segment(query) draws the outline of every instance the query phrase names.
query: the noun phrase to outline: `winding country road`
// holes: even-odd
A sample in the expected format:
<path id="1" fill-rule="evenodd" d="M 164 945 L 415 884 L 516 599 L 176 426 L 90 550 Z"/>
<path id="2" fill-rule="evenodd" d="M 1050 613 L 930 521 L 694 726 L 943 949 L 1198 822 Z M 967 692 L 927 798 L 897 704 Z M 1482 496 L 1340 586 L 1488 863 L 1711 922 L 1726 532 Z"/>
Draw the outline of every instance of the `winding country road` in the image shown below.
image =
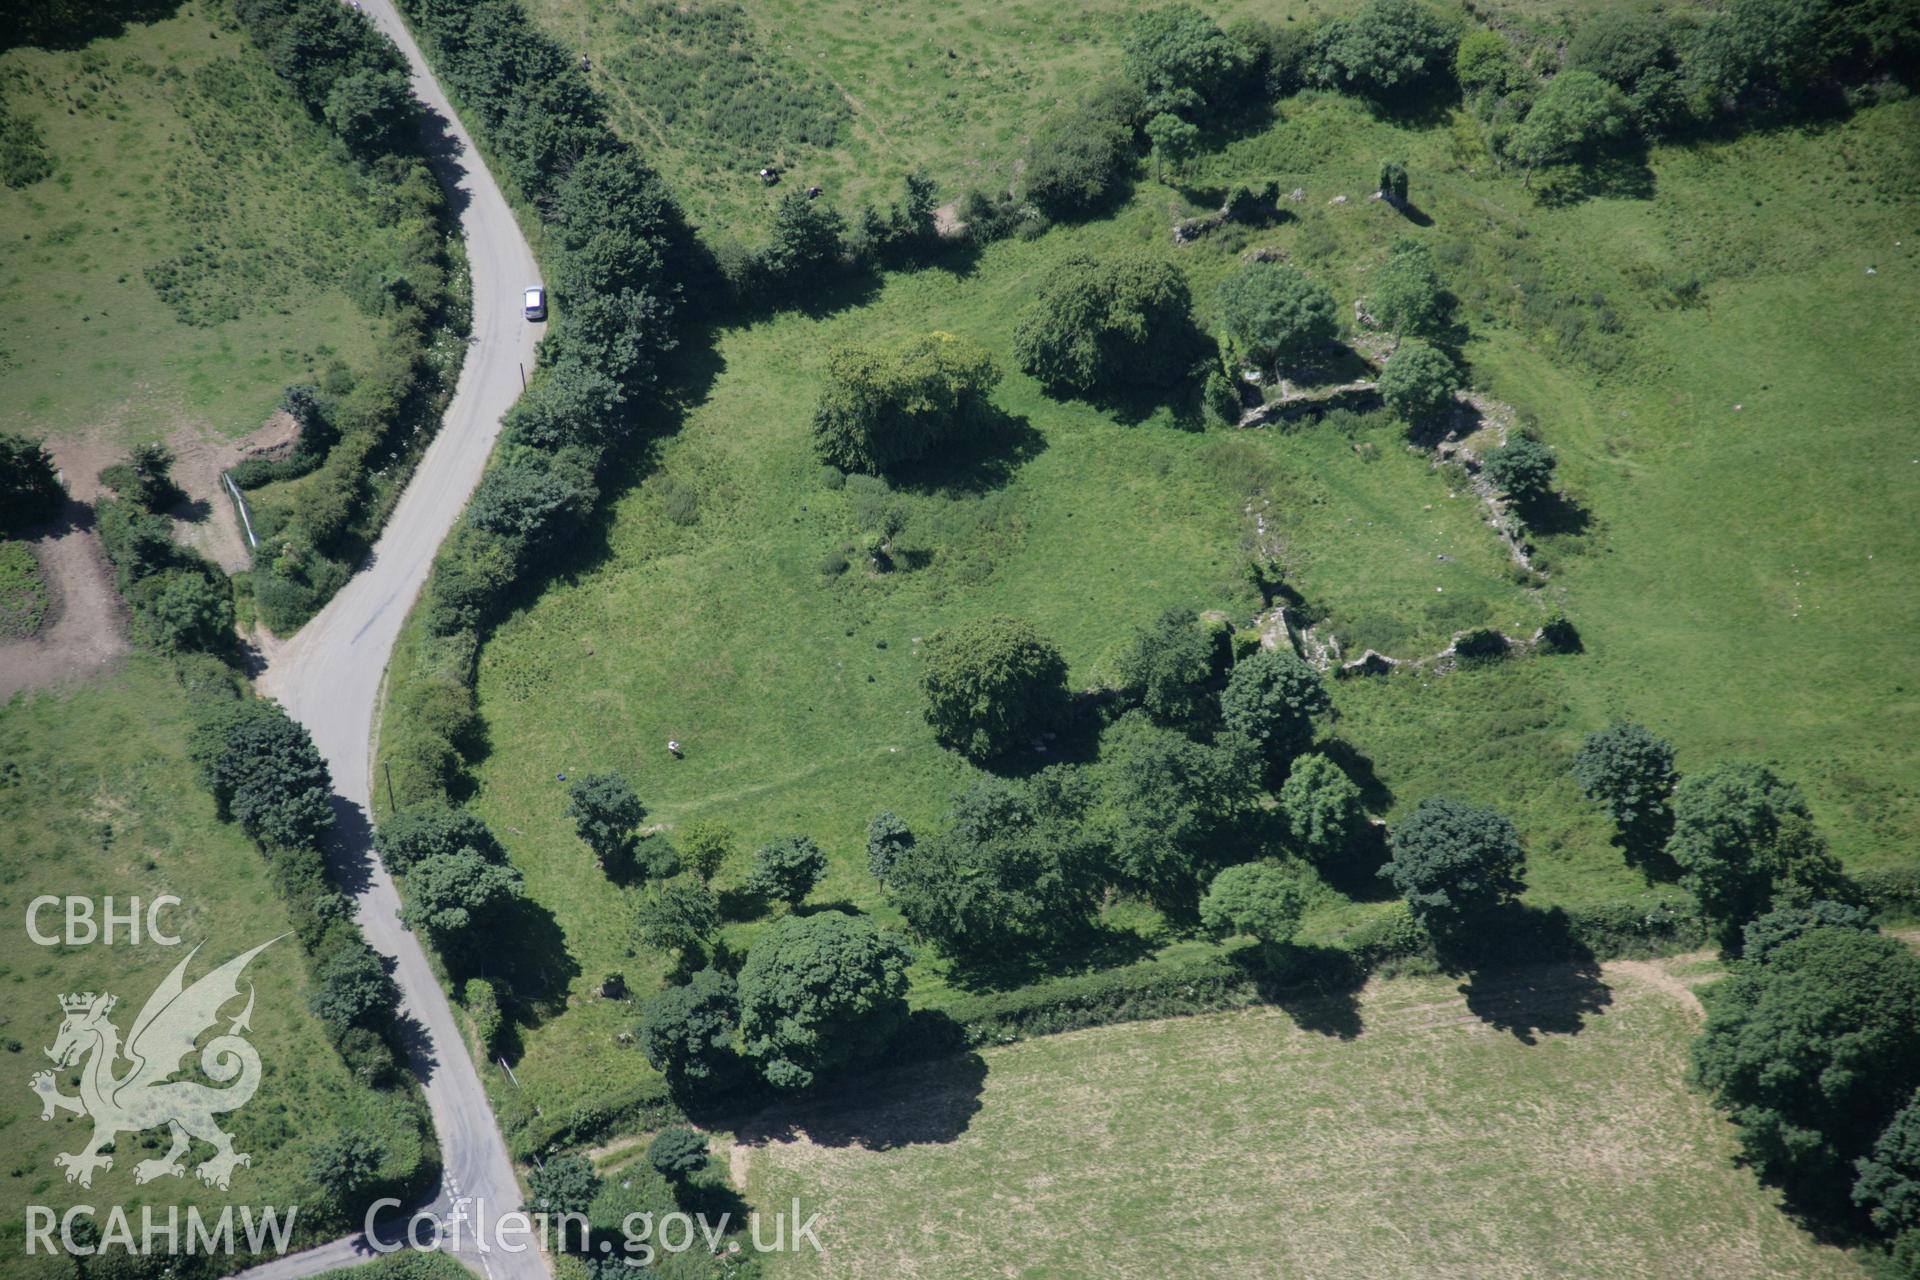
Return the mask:
<path id="1" fill-rule="evenodd" d="M 478 483 L 504 414 L 522 392 L 522 367 L 531 368 L 540 328 L 522 318 L 521 290 L 539 279 L 535 260 L 510 208 L 390 0 L 363 0 L 363 9 L 408 58 L 416 95 L 437 115 L 446 140 L 434 163 L 462 220 L 473 285 L 473 337 L 451 405 L 372 554 L 371 560 L 327 606 L 273 655 L 257 686 L 306 725 L 333 772 L 339 821 L 330 853 L 344 888 L 356 897 L 359 922 L 371 946 L 393 960 L 416 1063 L 443 1155 L 443 1181 L 431 1210 L 444 1223 L 458 1217 L 463 1238 L 455 1255 L 491 1280 L 546 1280 L 547 1267 L 536 1251 L 479 1253 L 472 1244 L 474 1228 L 521 1207 L 522 1198 L 509 1156 L 451 1007 L 418 940 L 398 921 L 401 902 L 390 877 L 371 852 L 368 814 L 371 734 L 383 675 L 400 628 L 426 580 L 434 554 Z M 354 1237 L 264 1264 L 246 1273 L 257 1280 L 290 1280 L 374 1257 L 368 1242 Z"/>

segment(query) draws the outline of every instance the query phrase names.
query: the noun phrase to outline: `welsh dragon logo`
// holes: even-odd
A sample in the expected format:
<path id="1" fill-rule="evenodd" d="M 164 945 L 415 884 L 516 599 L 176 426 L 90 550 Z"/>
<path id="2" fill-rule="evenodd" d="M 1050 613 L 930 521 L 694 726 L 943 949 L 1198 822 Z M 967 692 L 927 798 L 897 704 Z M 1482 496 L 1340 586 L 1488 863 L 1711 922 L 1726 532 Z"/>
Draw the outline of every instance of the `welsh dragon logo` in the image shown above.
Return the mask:
<path id="1" fill-rule="evenodd" d="M 145 1002 L 123 1046 L 118 1029 L 108 1020 L 118 998 L 105 992 L 61 996 L 65 1016 L 53 1047 L 45 1051 L 58 1069 L 72 1068 L 84 1058 L 77 1097 L 59 1093 L 53 1070 L 42 1070 L 31 1077 L 30 1086 L 42 1098 L 44 1121 L 62 1110 L 93 1118 L 93 1137 L 80 1152 L 54 1156 L 69 1181 L 90 1188 L 95 1170 L 112 1168 L 112 1157 L 101 1152 L 118 1134 L 168 1126 L 172 1145 L 162 1158 L 141 1160 L 133 1170 L 136 1184 L 185 1173 L 184 1159 L 194 1138 L 211 1145 L 215 1152 L 194 1170 L 205 1184 L 226 1190 L 235 1167 L 250 1164 L 250 1155 L 233 1151 L 233 1138 L 215 1123 L 214 1115 L 242 1107 L 255 1095 L 262 1073 L 258 1051 L 239 1033 L 249 1030 L 255 995 L 249 982 L 246 1005 L 226 1028 L 199 1049 L 199 1066 L 208 1078 L 227 1087 L 216 1088 L 191 1080 L 172 1080 L 202 1033 L 220 1020 L 220 1009 L 239 996 L 239 979 L 247 964 L 277 937 L 229 960 L 188 987 L 183 976 L 198 947 L 180 962 Z"/>

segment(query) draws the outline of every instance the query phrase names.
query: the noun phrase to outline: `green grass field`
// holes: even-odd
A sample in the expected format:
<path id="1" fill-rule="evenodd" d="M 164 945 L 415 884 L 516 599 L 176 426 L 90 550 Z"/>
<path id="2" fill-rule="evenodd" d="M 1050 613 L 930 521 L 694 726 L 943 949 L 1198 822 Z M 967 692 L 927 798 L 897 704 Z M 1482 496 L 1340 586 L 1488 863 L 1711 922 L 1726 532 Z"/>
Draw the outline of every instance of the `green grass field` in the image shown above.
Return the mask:
<path id="1" fill-rule="evenodd" d="M 1128 0 L 1090 0 L 1076 5 L 919 0 L 766 0 L 741 6 L 741 18 L 707 39 L 639 19 L 652 5 L 616 5 L 600 0 L 533 0 L 527 7 L 562 39 L 592 56 L 596 85 L 608 95 L 616 125 L 641 146 L 698 223 L 751 244 L 764 236 L 779 196 L 816 183 L 850 217 L 863 200 L 883 206 L 898 198 L 902 176 L 919 167 L 936 179 L 946 200 L 977 186 L 1005 186 L 1035 122 L 1053 107 L 1070 102 L 1117 63 Z M 1278 21 L 1355 8 L 1355 3 L 1300 4 L 1287 0 L 1231 0 L 1206 7 L 1221 21 L 1254 13 Z M 695 105 L 737 79 L 744 85 L 737 102 L 704 116 Z M 761 121 L 769 99 L 807 104 L 782 121 Z M 755 174 L 769 162 L 785 169 L 784 185 L 767 189 Z M 669 6 L 702 14 L 727 5 Z M 820 129 L 832 142 L 810 141 Z"/>
<path id="2" fill-rule="evenodd" d="M 1920 307 L 1902 147 L 1917 127 L 1915 103 L 1878 107 L 1842 124 L 1654 153 L 1636 194 L 1543 200 L 1489 168 L 1452 124 L 1403 129 L 1335 96 L 1307 95 L 1282 103 L 1272 128 L 1216 142 L 1172 188 L 1145 181 L 1114 219 L 990 247 L 968 266 L 898 275 L 825 316 L 786 314 L 718 334 L 713 377 L 657 456 L 657 473 L 618 499 L 598 545 L 499 631 L 481 655 L 479 690 L 490 742 L 476 804 L 503 834 L 579 968 L 571 1001 L 529 1036 L 519 1079 L 543 1106 L 581 1097 L 582 1082 L 647 1074 L 615 1037 L 632 1025 L 633 1006 L 590 995 L 614 971 L 643 993 L 667 965 L 633 935 L 634 889 L 607 884 L 566 822 L 560 772 L 612 767 L 628 773 L 659 823 L 718 817 L 753 845 L 795 830 L 819 839 L 833 863 L 816 896 L 893 917 L 863 866 L 863 824 L 884 806 L 916 825 L 934 821 L 969 767 L 935 745 L 918 712 L 916 642 L 943 624 L 987 612 L 1025 616 L 1062 646 L 1076 688 L 1095 683 L 1126 634 L 1170 605 L 1223 609 L 1244 623 L 1257 604 L 1240 572 L 1253 543 L 1256 501 L 1293 585 L 1351 642 L 1417 657 L 1471 625 L 1523 630 L 1564 609 L 1585 636 L 1585 653 L 1337 686 L 1338 732 L 1373 768 L 1387 820 L 1443 789 L 1497 805 L 1513 816 L 1529 849 L 1529 899 L 1545 906 L 1660 894 L 1627 869 L 1565 771 L 1583 733 L 1628 715 L 1675 739 L 1685 769 L 1732 757 L 1769 759 L 1806 788 L 1824 832 L 1856 868 L 1910 862 L 1920 761 L 1904 732 L 1920 670 L 1905 643 L 1920 605 L 1899 586 L 1920 555 L 1910 511 L 1920 475 L 1901 443 L 1904 409 L 1920 382 L 1902 319 Z M 1050 398 L 1010 367 L 1010 328 L 1041 274 L 1064 254 L 1130 245 L 1175 257 L 1188 272 L 1204 324 L 1214 285 L 1246 248 L 1275 246 L 1331 287 L 1345 312 L 1394 238 L 1429 240 L 1460 303 L 1478 386 L 1536 420 L 1581 518 L 1538 540 L 1552 579 L 1541 589 L 1518 585 L 1477 504 L 1381 420 L 1334 420 L 1273 432 L 1185 431 L 1167 406 L 1136 420 Z M 826 569 L 858 529 L 853 491 L 823 484 L 807 430 L 828 344 L 938 328 L 979 339 L 1009 367 L 996 401 L 1021 425 L 1022 443 L 996 465 L 906 490 L 908 569 L 883 576 Z M 1306 192 L 1289 219 L 1175 248 L 1167 228 L 1236 181 L 1273 179 Z M 1407 156 L 1424 227 L 1366 199 L 1381 155 Z M 1326 937 L 1373 909 L 1329 899 L 1307 933 Z M 916 1001 L 940 1004 L 947 980 L 930 957 L 916 969 Z M 1166 945 L 1153 916 L 1115 916 Z M 742 922 L 727 932 L 736 953 L 761 926 Z"/>
<path id="3" fill-rule="evenodd" d="M 0 54 L 0 97 L 8 113 L 36 125 L 52 165 L 51 175 L 20 188 L 0 188 L 0 221 L 9 247 L 0 270 L 0 305 L 11 319 L 0 343 L 0 427 L 36 436 L 96 441 L 109 451 L 182 429 L 226 438 L 257 428 L 288 383 L 314 379 L 335 361 L 364 366 L 386 324 L 354 303 L 355 280 L 376 282 L 404 253 L 404 241 L 384 227 L 363 186 L 326 130 L 292 100 L 218 0 L 190 0 L 172 16 L 69 52 L 19 48 Z"/>
<path id="4" fill-rule="evenodd" d="M 7 1179 L 0 1193 L 0 1249 L 20 1254 L 25 1205 L 122 1204 L 138 1223 L 139 1206 L 196 1205 L 217 1214 L 222 1204 L 304 1205 L 309 1219 L 321 1197 L 307 1172 L 312 1146 L 346 1129 L 378 1134 L 389 1149 L 383 1176 L 403 1177 L 433 1155 L 423 1116 L 409 1093 L 375 1091 L 353 1077 L 306 1006 L 306 967 L 264 860 L 238 828 L 220 822 L 185 753 L 189 720 L 184 694 L 161 660 L 136 656 L 122 673 L 68 692 L 19 697 L 0 709 L 0 904 L 10 923 L 0 938 L 0 1055 L 9 1084 L 0 1099 L 0 1133 Z M 50 1065 L 41 1050 L 55 1042 L 64 994 L 109 991 L 121 1000 L 112 1018 L 124 1036 L 153 988 L 197 945 L 188 981 L 243 951 L 279 937 L 244 974 L 256 991 L 251 1040 L 260 1052 L 263 1079 L 251 1103 L 221 1119 L 252 1164 L 236 1171 L 227 1193 L 202 1186 L 190 1168 L 212 1150 L 196 1143 L 186 1177 L 135 1185 L 134 1164 L 165 1151 L 164 1130 L 120 1137 L 111 1170 L 97 1174 L 89 1191 L 67 1184 L 52 1157 L 84 1147 L 91 1123 L 65 1113 L 46 1123 L 26 1079 Z M 164 894 L 182 899 L 160 919 L 182 945 L 36 945 L 24 928 L 28 902 L 43 895 L 114 899 L 118 911 Z M 40 915 L 42 933 L 62 932 L 57 907 Z M 75 1093 L 76 1071 L 61 1071 L 57 1084 L 68 1095 Z"/>
<path id="5" fill-rule="evenodd" d="M 1696 1018 L 1671 992 L 1609 967 L 1577 1034 L 1544 1034 L 1531 1044 L 1474 1016 L 1448 979 L 1394 979 L 1369 986 L 1355 1012 L 1363 1028 L 1350 1040 L 1303 1029 L 1279 1008 L 1124 1026 L 1044 1038 L 865 1082 L 858 1097 L 825 1098 L 758 1116 L 745 1134 L 748 1201 L 768 1211 L 798 1198 L 805 1212 L 818 1212 L 824 1252 L 768 1255 L 769 1277 L 1157 1277 L 1202 1273 L 1334 1277 L 1581 1275 L 1595 1277 L 1847 1277 L 1861 1274 L 1845 1254 L 1801 1234 L 1749 1172 L 1734 1167 L 1732 1129 L 1681 1081 Z M 1515 1001 L 1555 1004 L 1563 994 L 1550 986 L 1525 988 Z"/>

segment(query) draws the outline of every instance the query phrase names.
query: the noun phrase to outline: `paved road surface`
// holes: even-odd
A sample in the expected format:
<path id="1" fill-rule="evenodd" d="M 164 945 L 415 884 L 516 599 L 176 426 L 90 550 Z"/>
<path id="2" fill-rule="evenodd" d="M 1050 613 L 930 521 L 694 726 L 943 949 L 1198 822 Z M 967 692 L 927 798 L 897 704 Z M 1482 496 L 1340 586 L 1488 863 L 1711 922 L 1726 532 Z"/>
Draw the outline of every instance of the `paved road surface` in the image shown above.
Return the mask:
<path id="1" fill-rule="evenodd" d="M 479 480 L 503 415 L 522 391 L 521 364 L 531 368 L 539 328 L 522 318 L 521 291 L 539 278 L 533 256 L 509 207 L 389 0 L 363 0 L 363 8 L 395 42 L 412 65 L 414 91 L 443 121 L 447 134 L 462 146 L 437 162 L 443 182 L 451 184 L 463 226 L 473 283 L 473 340 L 448 412 L 373 552 L 372 560 L 320 613 L 275 653 L 258 685 L 308 727 L 326 759 L 342 801 L 333 859 L 357 897 L 359 921 L 371 945 L 394 960 L 405 1012 L 416 1028 L 415 1055 L 440 1143 L 445 1174 L 434 1210 L 446 1219 L 465 1197 L 463 1228 L 520 1207 L 521 1198 L 507 1152 L 448 1001 L 417 939 L 399 924 L 400 897 L 368 846 L 369 746 L 378 691 L 397 633 L 425 581 L 433 556 Z M 289 1280 L 372 1256 L 364 1241 L 347 1240 L 266 1264 L 247 1274 L 261 1280 Z M 545 1280 L 547 1269 L 533 1252 L 481 1255 L 468 1246 L 458 1256 L 491 1280 Z"/>

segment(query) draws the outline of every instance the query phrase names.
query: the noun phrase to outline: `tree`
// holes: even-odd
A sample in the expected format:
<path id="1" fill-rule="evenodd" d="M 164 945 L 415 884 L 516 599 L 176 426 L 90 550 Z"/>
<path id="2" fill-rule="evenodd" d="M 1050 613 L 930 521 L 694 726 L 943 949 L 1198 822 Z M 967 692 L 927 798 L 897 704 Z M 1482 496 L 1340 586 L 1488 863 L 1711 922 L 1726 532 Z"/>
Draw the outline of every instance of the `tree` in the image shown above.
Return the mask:
<path id="1" fill-rule="evenodd" d="M 50 455 L 40 443 L 12 433 L 0 432 L 0 530 L 11 532 L 52 519 L 66 500 L 57 469 Z"/>
<path id="2" fill-rule="evenodd" d="M 1433 334 L 1445 326 L 1447 315 L 1446 297 L 1429 250 L 1422 242 L 1404 239 L 1395 244 L 1384 263 L 1374 271 L 1372 286 L 1365 303 L 1369 314 L 1389 331 L 1401 334 Z"/>
<path id="3" fill-rule="evenodd" d="M 1382 163 L 1378 186 L 1378 190 L 1385 199 L 1397 207 L 1401 207 L 1406 204 L 1408 193 L 1408 174 L 1404 161 L 1388 160 Z"/>
<path id="4" fill-rule="evenodd" d="M 1157 722 L 1175 727 L 1200 723 L 1214 707 L 1207 686 L 1213 677 L 1213 644 L 1191 609 L 1173 608 L 1137 632 L 1115 667 L 1117 687 L 1140 703 Z"/>
<path id="5" fill-rule="evenodd" d="M 1245 934 L 1256 939 L 1270 964 L 1293 939 L 1304 915 L 1306 898 L 1296 878 L 1272 863 L 1257 862 L 1228 866 L 1215 876 L 1199 906 L 1203 923 L 1218 935 Z"/>
<path id="6" fill-rule="evenodd" d="M 1076 772 L 1055 766 L 1026 781 L 983 776 L 954 796 L 943 830 L 900 851 L 887 883 L 888 894 L 917 937 L 932 941 L 944 954 L 976 962 L 1044 949 L 1087 925 L 1102 887 L 1100 851 L 1087 831 L 1091 794 L 1087 781 Z"/>
<path id="7" fill-rule="evenodd" d="M 1190 5 L 1174 4 L 1143 10 L 1132 18 L 1123 37 L 1122 75 L 1142 93 L 1147 113 L 1216 111 L 1233 103 L 1245 87 L 1247 64 L 1246 51 L 1222 31 L 1211 19 Z"/>
<path id="8" fill-rule="evenodd" d="M 1437 939 L 1457 938 L 1464 929 L 1520 893 L 1524 853 L 1511 822 L 1494 809 L 1447 797 L 1428 797 L 1390 833 L 1391 857 L 1381 872 L 1402 895 L 1415 918 Z"/>
<path id="9" fill-rule="evenodd" d="M 1603 806 L 1630 858 L 1640 862 L 1664 845 L 1672 829 L 1671 795 L 1678 777 L 1672 744 L 1636 724 L 1619 722 L 1587 736 L 1573 764 L 1571 773 L 1586 795 Z"/>
<path id="10" fill-rule="evenodd" d="M 1198 335 L 1192 323 L 1190 294 L 1184 274 L 1174 264 L 1142 252 L 1122 250 L 1106 256 L 1070 255 L 1044 277 L 1034 300 L 1022 313 L 1015 328 L 1013 350 L 1020 368 L 1052 390 L 1086 394 L 1114 384 L 1160 387 L 1182 378 L 1193 363 Z"/>
<path id="11" fill-rule="evenodd" d="M 721 918 L 717 896 L 705 884 L 694 878 L 677 878 L 654 885 L 642 899 L 637 909 L 637 924 L 641 935 L 650 945 L 687 956 L 703 951 L 709 941 L 719 930 Z"/>
<path id="12" fill-rule="evenodd" d="M 399 992 L 378 953 L 357 938 L 353 942 L 340 947 L 320 965 L 307 1003 L 314 1013 L 338 1029 L 354 1025 L 378 1026 L 389 1022 L 399 1005 Z"/>
<path id="13" fill-rule="evenodd" d="M 1764 965 L 1742 963 L 1706 994 L 1707 1025 L 1694 1046 L 1694 1077 L 1733 1118 L 1745 1159 L 1807 1209 L 1844 1212 L 1857 1158 L 1864 1157 L 1920 1084 L 1920 960 L 1899 940 L 1857 929 L 1824 927 L 1781 945 Z"/>
<path id="14" fill-rule="evenodd" d="M 777 287 L 791 288 L 820 274 L 841 258 L 844 219 L 829 206 L 795 191 L 783 197 L 776 210 L 772 240 L 759 254 L 759 264 L 771 283 Z"/>
<path id="15" fill-rule="evenodd" d="M 366 68 L 341 75 L 327 96 L 321 113 L 330 127 L 355 151 L 372 154 L 394 150 L 413 120 L 415 104 L 407 77 L 398 70 Z"/>
<path id="16" fill-rule="evenodd" d="M 1452 412 L 1454 394 L 1462 384 L 1460 373 L 1453 360 L 1440 350 L 1423 342 L 1405 341 L 1385 364 L 1378 381 L 1378 389 L 1388 408 L 1410 423 L 1419 424 Z"/>
<path id="17" fill-rule="evenodd" d="M 195 730 L 192 753 L 223 814 L 236 819 L 250 836 L 263 844 L 287 847 L 315 847 L 333 822 L 331 776 L 304 726 L 291 719 L 277 703 L 267 699 L 247 699 L 218 706 Z"/>
<path id="18" fill-rule="evenodd" d="M 486 473 L 467 507 L 465 519 L 470 524 L 485 531 L 521 540 L 529 549 L 553 544 L 579 527 L 597 494 L 589 474 L 581 467 L 537 450 L 520 450 Z"/>
<path id="19" fill-rule="evenodd" d="M 549 1219 L 565 1215 L 585 1215 L 601 1188 L 601 1182 L 586 1157 L 572 1152 L 554 1156 L 529 1171 L 526 1178 L 528 1189 L 527 1212 L 547 1215 Z"/>
<path id="20" fill-rule="evenodd" d="M 574 820 L 577 834 L 595 853 L 602 866 L 611 865 L 630 850 L 638 826 L 645 818 L 646 810 L 624 776 L 614 770 L 581 775 L 569 782 L 570 801 L 565 814 Z"/>
<path id="21" fill-rule="evenodd" d="M 1309 59 L 1312 76 L 1327 86 L 1390 103 L 1410 101 L 1433 86 L 1451 64 L 1460 34 L 1431 9 L 1408 0 L 1373 0 L 1351 18 L 1336 18 L 1322 24 Z"/>
<path id="22" fill-rule="evenodd" d="M 407 900 L 401 916 L 408 927 L 424 933 L 440 948 L 460 956 L 480 946 L 487 929 L 499 920 L 505 910 L 523 897 L 524 891 L 520 873 L 510 866 L 490 862 L 470 848 L 425 858 L 415 864 L 407 881 Z"/>
<path id="23" fill-rule="evenodd" d="M 764 899 L 785 901 L 796 908 L 811 891 L 826 870 L 826 854 L 815 841 L 804 835 L 793 835 L 776 839 L 764 845 L 756 852 L 754 867 L 747 882 L 747 890 Z"/>
<path id="24" fill-rule="evenodd" d="M 1518 60 L 1504 35 L 1491 29 L 1477 28 L 1464 36 L 1457 49 L 1454 70 L 1456 79 L 1465 95 L 1471 98 L 1484 92 L 1497 98 L 1524 91 L 1531 87 L 1532 79 Z"/>
<path id="25" fill-rule="evenodd" d="M 1197 126 L 1171 112 L 1161 112 L 1151 117 L 1145 126 L 1144 131 L 1153 151 L 1155 180 L 1161 180 L 1163 169 L 1169 167 L 1176 173 L 1182 171 L 1186 162 L 1197 152 L 1201 133 Z"/>
<path id="26" fill-rule="evenodd" d="M 569 445 L 600 446 L 620 437 L 626 393 L 619 382 L 605 372 L 579 361 L 569 361 L 546 367 L 543 375 L 530 386 L 502 421 L 506 439 L 551 451 Z"/>
<path id="27" fill-rule="evenodd" d="M 1788 889 L 1820 896 L 1839 882 L 1840 869 L 1819 835 L 1799 789 L 1757 764 L 1723 764 L 1680 781 L 1673 794 L 1674 830 L 1666 851 L 1682 870 L 1682 884 L 1694 896 L 1698 910 L 1725 949 L 1737 947 L 1744 924 L 1767 911 L 1780 891 Z"/>
<path id="28" fill-rule="evenodd" d="M 375 846 L 389 872 L 405 875 L 419 860 L 436 855 L 449 855 L 464 849 L 471 849 L 490 861 L 505 861 L 505 852 L 482 818 L 469 810 L 450 808 L 442 804 L 430 804 L 397 811 L 380 823 L 375 836 Z"/>
<path id="29" fill-rule="evenodd" d="M 346 1129 L 316 1144 L 309 1157 L 308 1172 L 311 1178 L 342 1211 L 349 1210 L 374 1187 L 388 1153 L 384 1145 L 376 1135 L 353 1129 Z"/>
<path id="30" fill-rule="evenodd" d="M 1553 474 L 1558 462 L 1551 450 L 1541 442 L 1516 434 L 1487 455 L 1482 469 L 1492 485 L 1519 503 L 1538 503 L 1551 495 Z"/>
<path id="31" fill-rule="evenodd" d="M 1028 147 L 1026 164 L 1020 179 L 1026 199 L 1053 219 L 1066 218 L 1094 211 L 1111 198 L 1131 169 L 1134 156 L 1132 123 L 1092 104 L 1081 103 L 1058 110 L 1043 121 Z"/>
<path id="32" fill-rule="evenodd" d="M 176 459 L 168 445 L 160 442 L 145 442 L 134 447 L 125 466 L 130 480 L 121 495 L 149 511 L 160 511 L 181 500 L 182 493 L 172 479 L 170 471 Z"/>
<path id="33" fill-rule="evenodd" d="M 162 648 L 175 652 L 204 652 L 220 649 L 229 642 L 234 624 L 233 601 L 222 580 L 217 582 L 206 572 L 192 569 L 164 573 L 155 581 L 160 585 L 147 606 L 147 616 L 155 638 Z"/>
<path id="34" fill-rule="evenodd" d="M 1029 741 L 1055 721 L 1065 706 L 1067 664 L 1057 649 L 1024 621 L 994 615 L 938 631 L 929 637 L 921 683 L 926 702 L 924 715 L 939 742 L 978 761 L 1002 755 Z"/>
<path id="35" fill-rule="evenodd" d="M 992 425 L 990 394 L 1001 376 L 990 355 L 975 342 L 948 333 L 936 332 L 889 343 L 841 344 L 827 353 L 827 385 L 815 410 L 813 424 L 815 450 L 823 461 L 848 471 L 878 473 L 976 443 Z"/>
<path id="36" fill-rule="evenodd" d="M 686 985 L 671 987 L 650 999 L 643 1007 L 636 1040 L 650 1065 L 663 1073 L 677 1092 L 703 1086 L 723 1074 L 733 1049 L 735 1029 L 739 1019 L 738 992 L 733 978 L 709 967 L 694 973 Z"/>
<path id="37" fill-rule="evenodd" d="M 1888 1124 L 1876 1140 L 1870 1154 L 1856 1163 L 1858 1175 L 1851 1194 L 1855 1203 L 1868 1211 L 1876 1227 L 1890 1235 L 1920 1227 L 1920 1093 L 1916 1093 Z"/>
<path id="38" fill-rule="evenodd" d="M 1603 8 L 1589 15 L 1576 29 L 1566 48 L 1565 66 L 1569 69 L 1592 73 L 1629 92 L 1646 72 L 1671 68 L 1674 56 L 1661 19 L 1653 13 L 1620 8 Z"/>
<path id="39" fill-rule="evenodd" d="M 671 1126 L 659 1132 L 648 1146 L 647 1155 L 649 1163 L 657 1172 L 670 1179 L 681 1179 L 704 1168 L 708 1161 L 708 1143 L 703 1135 L 685 1126 Z"/>
<path id="40" fill-rule="evenodd" d="M 1619 89 L 1589 71 L 1570 70 L 1559 73 L 1542 91 L 1508 145 L 1509 154 L 1528 169 L 1570 162 L 1589 155 L 1600 146 L 1625 134 L 1629 118 L 1628 104 Z"/>
<path id="41" fill-rule="evenodd" d="M 1741 959 L 1752 964 L 1768 963 L 1781 946 L 1817 928 L 1845 928 L 1873 932 L 1877 930 L 1870 911 L 1865 906 L 1817 898 L 1800 905 L 1777 907 L 1747 924 L 1742 933 Z"/>
<path id="42" fill-rule="evenodd" d="M 869 823 L 866 847 L 869 871 L 884 886 L 901 855 L 916 843 L 916 838 L 906 823 L 891 811 L 881 809 Z"/>
<path id="43" fill-rule="evenodd" d="M 867 918 L 828 911 L 819 915 L 782 917 L 752 948 L 739 978 L 742 1050 L 776 1089 L 800 1089 L 812 1083 L 820 1072 L 880 1051 L 907 1019 L 906 991 L 911 952 L 900 939 L 879 930 Z"/>
<path id="44" fill-rule="evenodd" d="M 1332 710 L 1331 700 L 1318 673 L 1289 649 L 1261 649 L 1235 664 L 1219 702 L 1224 726 L 1256 743 L 1271 768 L 1279 770 L 1311 744 L 1314 734 L 1314 718 Z"/>
<path id="45" fill-rule="evenodd" d="M 1347 848 L 1365 820 L 1360 789 L 1328 756 L 1313 752 L 1295 759 L 1277 798 L 1295 850 L 1310 861 L 1326 864 Z"/>
<path id="46" fill-rule="evenodd" d="M 1228 275 L 1216 294 L 1216 306 L 1224 331 L 1258 363 L 1309 360 L 1338 335 L 1337 309 L 1332 294 L 1299 271 L 1281 263 L 1255 262 L 1244 264 Z"/>
<path id="47" fill-rule="evenodd" d="M 1191 909 L 1191 896 L 1202 862 L 1216 855 L 1237 821 L 1251 809 L 1258 791 L 1258 764 L 1250 743 L 1228 734 L 1219 746 L 1204 745 L 1175 730 L 1158 727 L 1137 711 L 1125 715 L 1102 736 L 1102 758 L 1095 771 L 1102 792 L 1102 827 L 1115 877 L 1124 885 L 1147 895 L 1163 906 Z"/>
<path id="48" fill-rule="evenodd" d="M 676 833 L 679 850 L 688 867 L 704 882 L 710 882 L 731 856 L 735 843 L 735 835 L 730 827 L 714 819 L 695 819 L 682 825 Z"/>

